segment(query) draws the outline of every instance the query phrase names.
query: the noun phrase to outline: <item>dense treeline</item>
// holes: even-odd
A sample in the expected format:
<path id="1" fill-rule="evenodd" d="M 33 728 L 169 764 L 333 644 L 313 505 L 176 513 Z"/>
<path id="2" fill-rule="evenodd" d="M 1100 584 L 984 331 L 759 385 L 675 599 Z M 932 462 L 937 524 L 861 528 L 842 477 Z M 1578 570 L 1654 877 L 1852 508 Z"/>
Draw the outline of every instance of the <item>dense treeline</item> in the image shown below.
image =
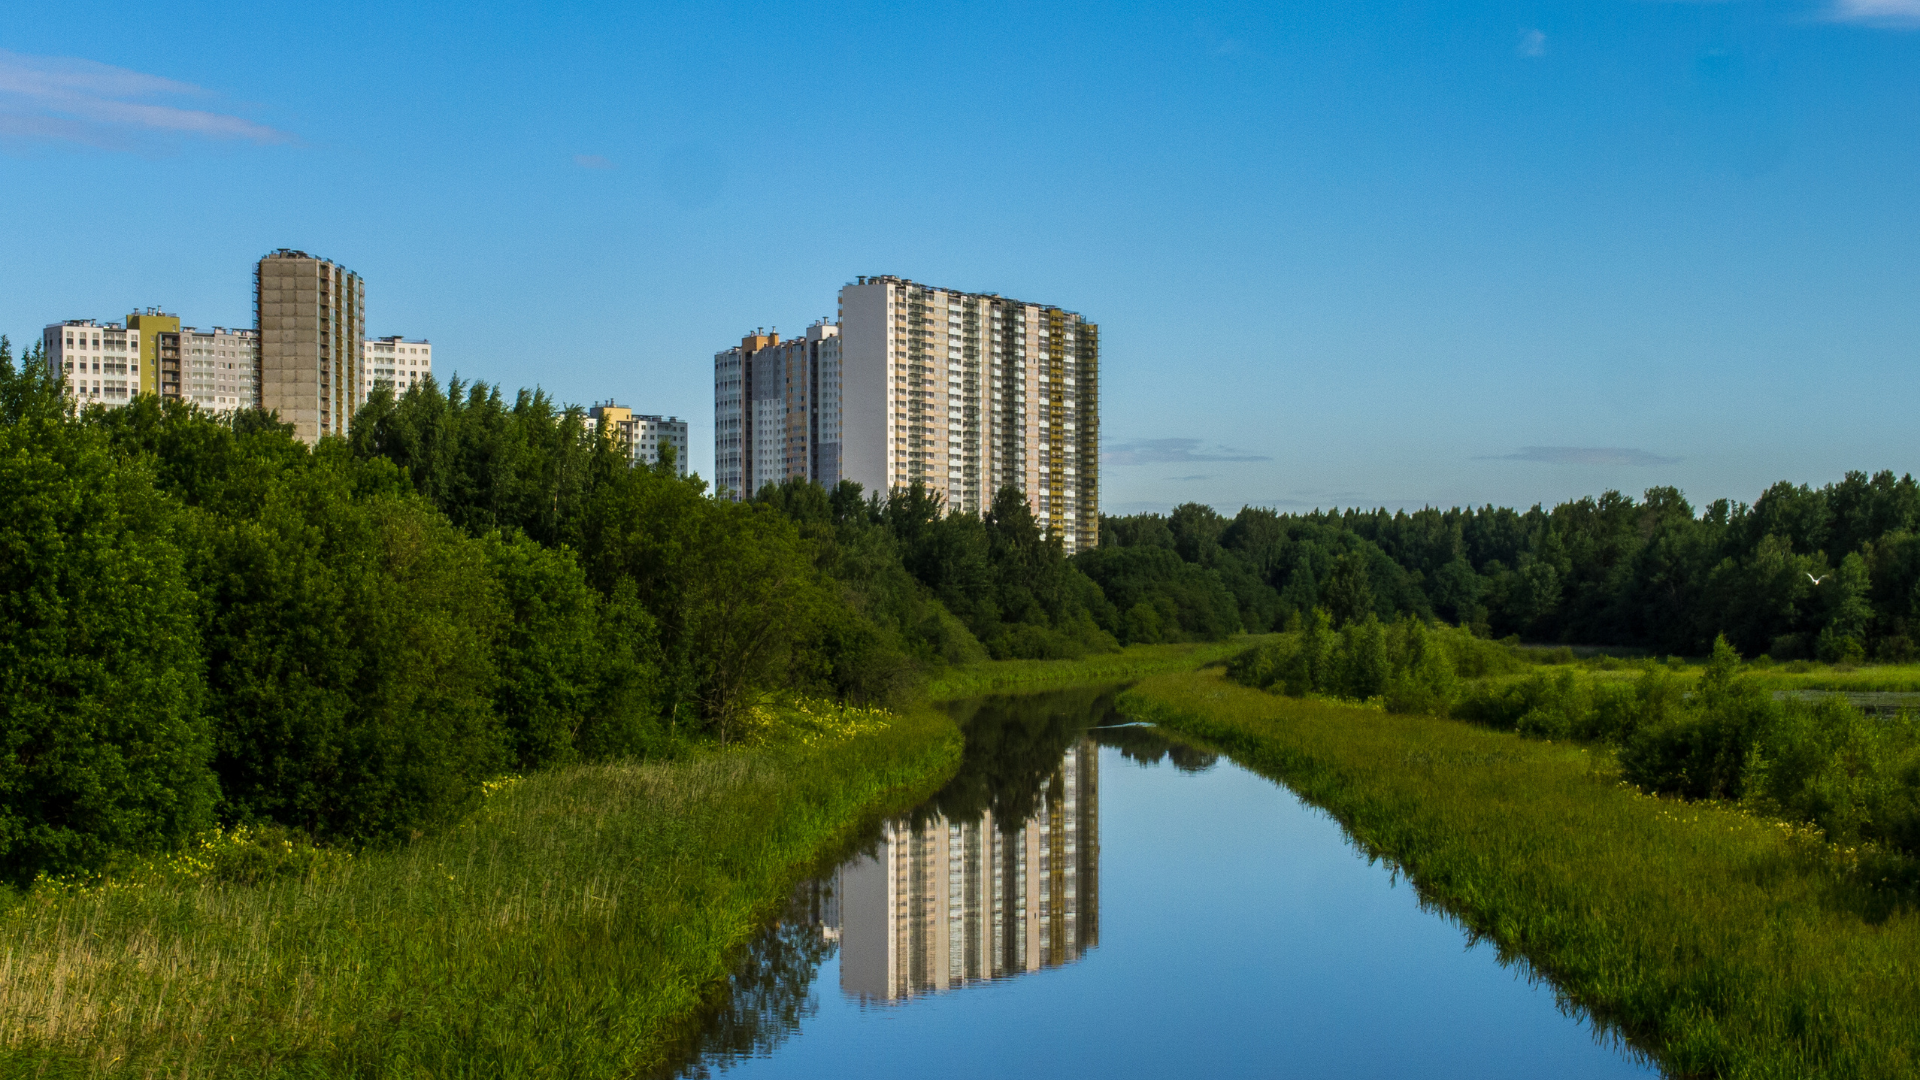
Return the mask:
<path id="1" fill-rule="evenodd" d="M 1696 653 L 1722 631 L 1743 651 L 1901 658 L 1920 591 L 1919 496 L 1911 479 L 1854 476 L 1820 491 L 1777 485 L 1751 508 L 1718 503 L 1696 516 L 1675 491 L 1656 489 L 1640 504 L 1614 494 L 1546 510 L 1286 515 L 1248 508 L 1231 520 L 1192 504 L 1168 514 L 1103 519 L 1100 546 L 1068 559 L 1014 491 L 1000 492 L 984 515 L 950 514 L 920 487 L 882 493 L 788 481 L 741 503 L 716 497 L 672 466 L 636 467 L 574 408 L 480 384 L 425 382 L 398 399 L 379 391 L 354 419 L 351 437 L 305 447 L 269 415 L 216 416 L 150 398 L 74 414 L 36 356 L 18 368 L 0 338 L 0 668 L 0 879 L 101 868 L 121 853 L 164 849 L 215 823 L 272 824 L 341 843 L 409 836 L 459 815 L 488 777 L 572 761 L 673 754 L 692 743 L 735 739 L 774 693 L 818 694 L 866 704 L 896 700 L 937 667 L 991 658 L 1071 658 L 1135 643 L 1187 641 L 1305 624 L 1313 636 L 1407 615 L 1459 622 L 1484 635 L 1625 643 Z"/>
<path id="2" fill-rule="evenodd" d="M 1150 640 L 1170 626 L 1182 633 L 1285 629 L 1319 606 L 1340 626 L 1372 613 L 1385 621 L 1407 613 L 1472 627 L 1483 635 L 1553 642 L 1638 646 L 1668 654 L 1704 655 L 1722 633 L 1742 655 L 1841 660 L 1910 660 L 1920 631 L 1920 487 L 1911 476 L 1855 473 L 1819 489 L 1781 482 L 1748 505 L 1719 500 L 1697 513 L 1675 488 L 1651 488 L 1639 502 L 1616 492 L 1524 512 L 1501 508 L 1284 514 L 1249 506 L 1231 519 L 1190 503 L 1172 513 L 1103 519 L 1101 548 L 1076 560 L 1124 614 L 1116 630 L 1124 640 Z"/>
<path id="3" fill-rule="evenodd" d="M 714 498 L 672 466 L 636 467 L 573 409 L 527 391 L 510 401 L 487 385 L 420 385 L 398 400 L 379 392 L 354 419 L 352 438 L 306 447 L 269 416 L 218 417 L 144 396 L 118 409 L 73 412 L 35 354 L 18 367 L 0 342 L 0 662 L 0 880 L 98 870 L 122 855 L 170 848 L 214 824 L 268 824 L 350 844 L 414 835 L 459 815 L 489 777 L 578 760 L 669 755 L 699 741 L 727 742 L 776 693 L 822 694 L 865 703 L 895 700 L 933 667 L 994 656 L 1063 657 L 1116 648 L 1104 598 L 1011 495 L 983 518 L 950 516 L 918 489 L 877 498 L 853 486 L 784 485 L 744 503 Z"/>

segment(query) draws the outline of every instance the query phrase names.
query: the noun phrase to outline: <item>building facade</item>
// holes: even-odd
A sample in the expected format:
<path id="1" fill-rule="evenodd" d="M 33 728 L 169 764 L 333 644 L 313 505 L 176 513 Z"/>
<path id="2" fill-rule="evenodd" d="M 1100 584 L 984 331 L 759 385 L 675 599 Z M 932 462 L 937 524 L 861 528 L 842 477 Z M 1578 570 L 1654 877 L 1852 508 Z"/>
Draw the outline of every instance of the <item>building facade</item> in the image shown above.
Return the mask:
<path id="1" fill-rule="evenodd" d="M 672 448 L 678 475 L 688 475 L 688 423 L 676 417 L 634 413 L 630 408 L 608 401 L 590 407 L 588 420 L 594 430 L 608 432 L 611 438 L 620 445 L 634 464 L 652 467 L 660 462 L 663 443 Z"/>
<path id="2" fill-rule="evenodd" d="M 1099 747 L 1085 738 L 1068 751 L 1032 815 L 1017 824 L 998 820 L 990 809 L 975 821 L 956 821 L 937 814 L 916 823 L 909 816 L 885 823 L 876 851 L 841 866 L 830 883 L 829 902 L 820 906 L 821 929 L 840 942 L 841 990 L 866 1001 L 891 1003 L 980 981 L 1038 971 L 1076 961 L 1099 941 Z"/>
<path id="3" fill-rule="evenodd" d="M 747 491 L 749 467 L 746 460 L 749 452 L 747 390 L 750 357 L 766 339 L 763 334 L 745 336 L 740 345 L 714 355 L 714 489 L 716 494 L 729 495 L 737 500 Z"/>
<path id="4" fill-rule="evenodd" d="M 426 381 L 432 370 L 432 348 L 429 341 L 405 339 L 399 335 L 363 341 L 363 356 L 367 371 L 366 387 L 368 395 L 379 385 L 386 384 L 398 398 L 415 385 Z"/>
<path id="5" fill-rule="evenodd" d="M 255 408 L 259 403 L 259 360 L 257 331 L 248 329 L 180 327 L 176 334 L 160 334 L 159 343 L 168 360 L 177 359 L 179 379 L 167 385 L 167 396 L 183 398 L 211 412 L 224 412 Z"/>
<path id="6" fill-rule="evenodd" d="M 875 493 L 919 483 L 942 498 L 949 511 L 982 514 L 1005 486 L 1023 493 L 1038 522 L 1071 553 L 1097 543 L 1099 504 L 1099 328 L 1071 311 L 997 296 L 928 287 L 901 277 L 863 277 L 841 289 L 838 323 L 810 327 L 806 341 L 781 342 L 776 334 L 756 333 L 715 358 L 716 486 L 740 496 L 789 476 L 804 476 L 829 486 L 847 478 Z"/>
<path id="7" fill-rule="evenodd" d="M 129 315 L 124 323 L 72 320 L 47 326 L 42 335 L 49 367 L 64 380 L 69 395 L 78 403 L 118 407 L 142 393 L 191 402 L 210 412 L 229 412 L 258 405 L 258 354 L 256 333 L 248 329 L 182 327 L 178 316 L 152 309 Z"/>
<path id="8" fill-rule="evenodd" d="M 738 499 L 790 477 L 812 480 L 830 488 L 840 481 L 840 425 L 841 345 L 838 326 L 823 319 L 810 326 L 803 336 L 783 341 L 777 333 L 759 331 L 742 339 L 741 345 L 715 355 L 715 488 Z"/>
<path id="9" fill-rule="evenodd" d="M 178 316 L 150 307 L 143 312 L 130 314 L 125 321 L 129 331 L 139 333 L 143 372 L 142 392 L 153 393 L 165 399 L 184 399 L 186 393 L 182 367 L 181 342 L 182 325 Z M 150 373 L 151 379 L 144 378 Z"/>
<path id="10" fill-rule="evenodd" d="M 346 435 L 353 411 L 363 403 L 369 386 L 364 356 L 364 286 L 359 276 L 330 261 L 290 249 L 278 249 L 257 262 L 255 277 L 255 313 L 259 342 L 259 405 L 293 426 L 295 435 L 310 445 L 326 435 Z"/>
<path id="11" fill-rule="evenodd" d="M 69 320 L 44 327 L 42 345 L 49 373 L 62 381 L 68 396 L 80 405 L 122 406 L 141 392 L 150 392 L 156 372 L 151 363 L 144 358 L 140 331 L 118 323 L 89 320 Z"/>
<path id="12" fill-rule="evenodd" d="M 1022 491 L 1038 521 L 1072 553 L 1098 543 L 1098 327 L 1070 311 L 996 296 L 941 289 L 890 276 L 861 278 L 841 290 L 840 313 L 843 348 L 842 473 L 869 488 L 884 491 L 918 482 L 943 496 L 950 510 L 980 514 L 1003 486 Z"/>

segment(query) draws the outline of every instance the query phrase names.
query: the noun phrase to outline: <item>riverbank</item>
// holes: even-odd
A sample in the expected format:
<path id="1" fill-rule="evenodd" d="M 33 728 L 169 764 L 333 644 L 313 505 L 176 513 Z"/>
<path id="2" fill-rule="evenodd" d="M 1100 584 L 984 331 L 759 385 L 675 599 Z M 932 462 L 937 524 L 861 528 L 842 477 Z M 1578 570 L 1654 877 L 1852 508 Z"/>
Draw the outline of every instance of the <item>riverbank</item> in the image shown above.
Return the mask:
<path id="1" fill-rule="evenodd" d="M 1121 699 L 1124 711 L 1210 743 L 1331 812 L 1366 850 L 1402 865 L 1423 895 L 1551 978 L 1568 998 L 1625 1033 L 1676 1075 L 1749 1078 L 1906 1077 L 1920 1072 L 1920 990 L 1906 974 L 1920 955 L 1920 915 L 1910 903 L 1851 881 L 1818 839 L 1723 807 L 1650 798 L 1620 784 L 1609 755 L 1569 744 L 1530 740 L 1457 722 L 1278 696 L 1236 685 L 1212 672 L 1186 672 L 1147 677 Z"/>
<path id="2" fill-rule="evenodd" d="M 886 727 L 658 764 L 607 764 L 556 769 L 503 785 L 462 826 L 397 849 L 324 859 L 300 873 L 247 885 L 173 867 L 85 888 L 43 886 L 9 900 L 0 920 L 0 1073 L 37 1076 L 152 1075 L 231 1077 L 416 1075 L 493 1077 L 630 1075 L 663 1061 L 728 973 L 732 957 L 786 897 L 799 873 L 867 822 L 918 802 L 957 765 L 961 740 L 951 719 L 924 706 L 899 714 Z"/>

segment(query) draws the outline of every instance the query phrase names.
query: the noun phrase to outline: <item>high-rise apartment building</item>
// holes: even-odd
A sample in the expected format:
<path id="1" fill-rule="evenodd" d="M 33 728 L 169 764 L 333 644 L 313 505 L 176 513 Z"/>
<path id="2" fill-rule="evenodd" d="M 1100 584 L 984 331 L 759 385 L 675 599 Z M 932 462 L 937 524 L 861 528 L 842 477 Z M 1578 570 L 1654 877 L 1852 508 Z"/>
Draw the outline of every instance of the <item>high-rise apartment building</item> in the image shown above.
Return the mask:
<path id="1" fill-rule="evenodd" d="M 758 332 L 743 338 L 741 345 L 715 355 L 715 488 L 741 498 L 788 477 L 811 479 L 831 488 L 841 479 L 839 394 L 841 355 L 839 327 L 822 319 L 809 327 L 803 337 L 782 341 L 778 333 Z"/>
<path id="2" fill-rule="evenodd" d="M 1024 493 L 1037 519 L 1071 553 L 1098 542 L 1098 327 L 1070 311 L 1001 297 L 935 288 L 892 276 L 862 278 L 841 290 L 840 313 L 843 343 L 842 473 L 872 489 L 888 490 L 918 481 L 944 497 L 950 510 L 977 513 L 989 508 L 997 490 L 1010 486 Z"/>
<path id="3" fill-rule="evenodd" d="M 1070 311 L 1001 297 L 928 287 L 901 277 L 862 277 L 841 290 L 838 326 L 818 325 L 821 347 L 805 360 L 781 352 L 777 335 L 756 334 L 715 358 L 716 486 L 742 495 L 788 475 L 805 475 L 829 485 L 845 478 L 881 493 L 918 482 L 942 497 L 949 510 L 980 514 L 1004 486 L 1023 492 L 1036 518 L 1071 553 L 1098 542 L 1098 327 Z"/>
<path id="4" fill-rule="evenodd" d="M 397 398 L 417 383 L 424 382 L 431 373 L 432 361 L 432 347 L 426 339 L 412 340 L 397 336 L 366 340 L 363 344 L 363 356 L 367 371 L 366 392 L 370 394 L 375 387 L 384 383 L 392 388 Z"/>
<path id="5" fill-rule="evenodd" d="M 255 276 L 255 312 L 260 354 L 260 405 L 294 427 L 295 436 L 310 444 L 327 435 L 346 435 L 352 413 L 366 398 L 364 286 L 359 276 L 330 261 L 290 249 L 278 249 L 258 261 Z"/>
<path id="6" fill-rule="evenodd" d="M 607 431 L 617 444 L 623 448 L 633 463 L 651 467 L 659 462 L 663 442 L 674 451 L 678 475 L 688 475 L 688 423 L 676 417 L 634 413 L 630 408 L 608 401 L 596 404 L 589 409 L 588 422 L 596 430 Z"/>

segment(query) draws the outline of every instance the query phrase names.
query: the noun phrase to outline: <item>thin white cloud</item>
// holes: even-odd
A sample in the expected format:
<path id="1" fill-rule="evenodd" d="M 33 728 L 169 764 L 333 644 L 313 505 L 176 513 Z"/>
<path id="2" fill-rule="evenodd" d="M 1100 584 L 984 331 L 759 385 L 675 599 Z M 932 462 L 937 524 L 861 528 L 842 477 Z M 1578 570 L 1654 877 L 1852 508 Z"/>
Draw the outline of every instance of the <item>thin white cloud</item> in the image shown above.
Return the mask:
<path id="1" fill-rule="evenodd" d="M 1576 447 L 1558 447 L 1530 446 L 1513 453 L 1482 457 L 1478 460 L 1504 460 L 1559 464 L 1613 466 L 1636 466 L 1669 465 L 1675 463 L 1680 459 L 1658 455 L 1638 448 Z"/>
<path id="2" fill-rule="evenodd" d="M 578 154 L 573 156 L 573 160 L 576 165 L 582 168 L 600 170 L 614 169 L 613 163 L 606 157 L 599 155 Z"/>
<path id="3" fill-rule="evenodd" d="M 1920 29 L 1920 0 L 1834 0 L 1825 15 L 1828 20 L 1889 28 Z"/>
<path id="4" fill-rule="evenodd" d="M 1119 466 L 1154 464 L 1215 462 L 1250 462 L 1271 460 L 1269 456 L 1248 453 L 1224 447 L 1203 450 L 1202 440 L 1187 438 L 1133 440 L 1112 445 L 1102 452 L 1102 461 L 1108 465 Z"/>
<path id="5" fill-rule="evenodd" d="M 211 92 L 186 83 L 77 58 L 36 56 L 0 50 L 0 135 L 40 141 L 70 142 L 110 149 L 128 149 L 154 139 L 191 138 L 264 144 L 290 141 L 286 134 L 234 115 L 172 103 L 213 98 Z"/>
<path id="6" fill-rule="evenodd" d="M 1547 39 L 1545 33 L 1538 29 L 1529 29 L 1522 31 L 1517 49 L 1518 55 L 1528 58 L 1537 58 L 1544 57 L 1547 52 Z"/>

